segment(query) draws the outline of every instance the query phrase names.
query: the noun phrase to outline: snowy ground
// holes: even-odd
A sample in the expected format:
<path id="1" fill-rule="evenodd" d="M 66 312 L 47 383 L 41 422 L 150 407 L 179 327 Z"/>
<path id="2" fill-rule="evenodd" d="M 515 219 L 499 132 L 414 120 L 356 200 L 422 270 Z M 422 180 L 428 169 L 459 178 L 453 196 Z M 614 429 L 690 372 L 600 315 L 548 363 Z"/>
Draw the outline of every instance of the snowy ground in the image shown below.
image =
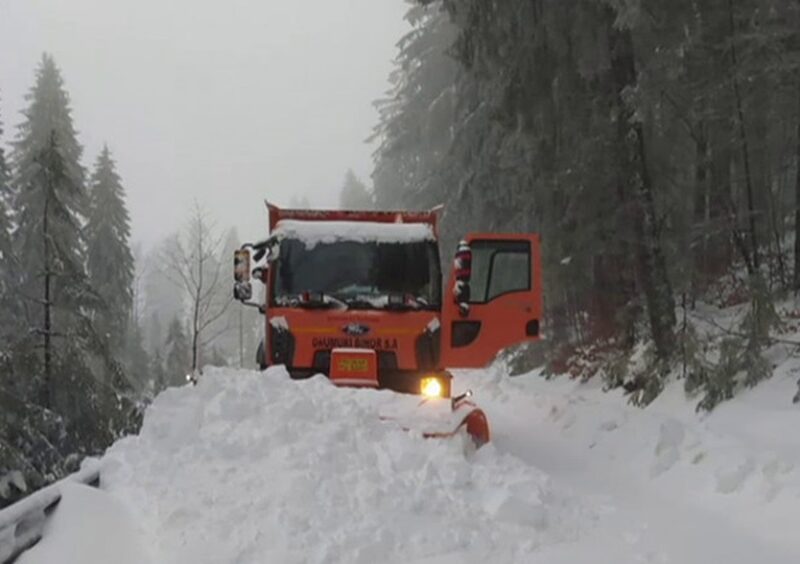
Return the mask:
<path id="1" fill-rule="evenodd" d="M 493 425 L 494 443 L 474 453 L 465 441 L 427 440 L 379 420 L 379 415 L 399 401 L 417 401 L 385 392 L 334 389 L 324 378 L 292 383 L 281 369 L 260 373 L 213 371 L 198 386 L 166 391 L 149 410 L 140 436 L 119 441 L 104 457 L 103 492 L 70 486 L 43 542 L 21 559 L 21 563 L 106 563 L 111 548 L 115 564 L 172 563 L 412 562 L 417 563 L 505 562 L 570 563 L 783 564 L 800 560 L 800 407 L 790 404 L 800 360 L 781 365 L 774 379 L 705 417 L 697 416 L 676 385 L 646 411 L 627 406 L 619 396 L 602 393 L 594 384 L 578 385 L 566 379 L 546 382 L 534 374 L 510 379 L 498 369 L 457 375 L 457 388 L 471 387 Z"/>
<path id="2" fill-rule="evenodd" d="M 677 384 L 646 410 L 630 407 L 617 394 L 604 394 L 595 384 L 579 385 L 567 380 L 531 381 L 530 377 L 509 382 L 498 379 L 481 386 L 495 430 L 495 449 L 504 454 L 512 454 L 546 472 L 557 486 L 569 488 L 600 515 L 596 528 L 577 543 L 545 548 L 536 562 L 622 562 L 691 563 L 784 563 L 800 561 L 800 436 L 795 432 L 800 422 L 800 406 L 791 405 L 795 379 L 780 371 L 775 379 L 721 407 L 710 416 L 698 416 Z"/>

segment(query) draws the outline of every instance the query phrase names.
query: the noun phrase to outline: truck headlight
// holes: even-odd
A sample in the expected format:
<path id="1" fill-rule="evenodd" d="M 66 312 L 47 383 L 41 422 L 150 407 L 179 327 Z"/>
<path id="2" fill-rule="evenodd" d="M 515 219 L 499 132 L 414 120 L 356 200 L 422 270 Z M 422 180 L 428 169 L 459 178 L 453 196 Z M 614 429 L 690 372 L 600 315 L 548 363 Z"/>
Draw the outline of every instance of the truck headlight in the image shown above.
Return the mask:
<path id="1" fill-rule="evenodd" d="M 426 377 L 421 380 L 420 392 L 424 397 L 437 398 L 443 397 L 444 387 L 438 377 Z"/>

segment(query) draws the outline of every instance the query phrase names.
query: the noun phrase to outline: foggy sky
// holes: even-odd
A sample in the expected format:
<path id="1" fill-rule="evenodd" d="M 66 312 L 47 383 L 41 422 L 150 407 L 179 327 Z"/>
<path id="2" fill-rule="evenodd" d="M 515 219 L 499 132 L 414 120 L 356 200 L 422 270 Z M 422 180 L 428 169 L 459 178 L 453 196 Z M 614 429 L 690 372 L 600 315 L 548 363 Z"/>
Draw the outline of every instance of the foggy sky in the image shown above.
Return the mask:
<path id="1" fill-rule="evenodd" d="M 195 197 L 210 209 L 221 228 L 236 225 L 243 240 L 261 238 L 266 225 L 265 197 L 286 205 L 293 194 L 306 195 L 317 205 L 335 205 L 345 171 L 351 166 L 365 181 L 371 172 L 371 147 L 364 143 L 378 117 L 371 103 L 386 92 L 397 41 L 408 28 L 403 18 L 407 5 L 399 0 L 0 0 L 0 107 L 7 143 L 14 135 L 26 93 L 34 83 L 34 72 L 44 51 L 53 54 L 70 93 L 75 124 L 85 149 L 84 164 L 92 164 L 105 141 L 114 153 L 127 192 L 135 239 L 150 244 L 182 225 Z"/>

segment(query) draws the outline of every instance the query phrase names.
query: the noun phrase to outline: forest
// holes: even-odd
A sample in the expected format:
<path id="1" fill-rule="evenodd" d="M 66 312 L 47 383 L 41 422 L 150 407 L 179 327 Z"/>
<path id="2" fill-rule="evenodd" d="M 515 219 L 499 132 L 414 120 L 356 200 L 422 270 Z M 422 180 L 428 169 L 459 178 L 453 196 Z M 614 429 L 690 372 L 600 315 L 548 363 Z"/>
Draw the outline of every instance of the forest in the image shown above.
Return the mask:
<path id="1" fill-rule="evenodd" d="M 797 317 L 792 297 L 800 287 L 800 167 L 800 4 L 783 0 L 637 1 L 608 0 L 530 1 L 441 0 L 416 3 L 407 15 L 414 28 L 401 40 L 392 89 L 378 104 L 381 118 L 374 137 L 381 143 L 375 155 L 374 190 L 379 207 L 427 208 L 446 201 L 444 228 L 452 249 L 463 227 L 499 231 L 539 231 L 543 237 L 547 344 L 521 356 L 523 364 L 546 362 L 550 373 L 586 378 L 602 373 L 609 388 L 624 386 L 633 402 L 645 406 L 657 396 L 677 366 L 700 410 L 707 410 L 772 374 L 764 354 L 785 322 Z M 725 328 L 724 342 L 711 346 L 696 328 L 703 321 L 700 303 L 745 308 L 739 327 Z M 646 359 L 631 371 L 633 355 Z"/>
<path id="2" fill-rule="evenodd" d="M 7 152 L 0 144 L 0 509 L 27 493 L 76 470 L 85 457 L 100 454 L 118 438 L 138 431 L 145 407 L 163 390 L 197 378 L 205 366 L 255 367 L 256 352 L 263 330 L 258 312 L 233 304 L 230 259 L 241 243 L 235 226 L 223 229 L 200 201 L 187 211 L 177 231 L 147 250 L 133 240 L 124 184 L 109 146 L 105 146 L 89 168 L 85 166 L 64 79 L 53 57 L 45 53 L 35 73 L 35 82 L 26 98 L 27 106 Z M 352 171 L 346 173 L 339 193 L 342 207 L 370 207 L 374 204 L 366 186 Z M 307 197 L 293 197 L 290 206 L 310 207 Z"/>
<path id="3" fill-rule="evenodd" d="M 131 228 L 124 187 L 111 151 L 106 146 L 87 169 L 83 164 L 83 152 L 72 120 L 69 96 L 53 57 L 44 55 L 35 75 L 35 82 L 27 97 L 27 107 L 7 152 L 0 147 L 0 477 L 0 507 L 76 469 L 84 457 L 102 453 L 115 439 L 138 430 L 145 406 L 164 388 L 185 384 L 187 376 L 207 365 L 249 366 L 257 345 L 257 320 L 253 314 L 231 306 L 227 259 L 239 245 L 235 229 L 221 230 L 200 203 L 187 212 L 182 229 L 146 252 L 130 240 Z"/>
<path id="4" fill-rule="evenodd" d="M 600 375 L 608 388 L 624 387 L 633 403 L 646 406 L 659 395 L 668 379 L 679 374 L 700 410 L 708 410 L 772 375 L 765 352 L 797 313 L 793 299 L 800 281 L 800 3 L 783 0 L 569 0 L 428 0 L 409 3 L 409 31 L 398 43 L 390 90 L 376 105 L 379 116 L 370 142 L 376 145 L 371 187 L 349 172 L 339 189 L 342 208 L 429 209 L 443 203 L 444 263 L 465 229 L 541 233 L 543 239 L 547 340 L 512 356 L 519 369 L 545 364 L 549 374 L 588 378 Z M 138 430 L 144 408 L 161 391 L 212 364 L 252 368 L 260 330 L 257 313 L 231 305 L 229 258 L 241 242 L 234 226 L 219 226 L 200 202 L 186 212 L 179 231 L 146 251 L 133 243 L 123 181 L 108 146 L 86 167 L 64 81 L 53 57 L 44 54 L 26 100 L 27 107 L 6 148 L 0 145 L 0 477 L 0 507 L 76 469 L 84 457 L 102 453 L 115 439 Z M 743 309 L 739 323 L 713 344 L 701 331 L 703 304 Z M 311 203 L 298 196 L 289 205 L 307 208 Z M 633 357 L 645 359 L 631 370 Z"/>

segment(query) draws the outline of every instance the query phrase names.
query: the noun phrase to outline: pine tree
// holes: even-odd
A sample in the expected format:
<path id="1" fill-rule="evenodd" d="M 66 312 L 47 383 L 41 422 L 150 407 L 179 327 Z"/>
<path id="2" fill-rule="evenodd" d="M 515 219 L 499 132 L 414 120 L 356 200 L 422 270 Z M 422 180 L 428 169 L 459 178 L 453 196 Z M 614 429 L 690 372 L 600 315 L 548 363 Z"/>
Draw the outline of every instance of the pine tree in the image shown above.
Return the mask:
<path id="1" fill-rule="evenodd" d="M 11 201 L 11 196 L 9 182 L 10 173 L 6 162 L 4 148 L 0 144 L 0 351 L 5 350 L 4 344 L 8 343 L 15 325 L 13 311 L 14 303 L 11 297 L 11 289 L 14 285 L 12 268 L 14 259 L 13 254 L 11 235 L 12 226 L 9 205 Z M 3 124 L 0 118 L 0 140 L 3 135 Z"/>
<path id="2" fill-rule="evenodd" d="M 340 208 L 348 210 L 367 210 L 375 208 L 372 195 L 365 185 L 355 174 L 352 170 L 348 170 L 340 193 Z"/>
<path id="3" fill-rule="evenodd" d="M 165 380 L 166 386 L 177 386 L 185 384 L 185 376 L 191 369 L 191 354 L 189 341 L 179 319 L 176 316 L 170 324 L 165 344 L 165 349 L 167 353 L 165 360 L 166 379 Z"/>
<path id="4" fill-rule="evenodd" d="M 9 204 L 11 201 L 10 182 L 10 172 L 6 160 L 4 147 L 0 144 L 0 260 L 0 264 L 4 264 L 10 259 L 11 253 L 11 220 L 9 210 Z M 2 139 L 4 131 L 3 128 L 2 116 L 0 113 L 0 139 Z"/>
<path id="5" fill-rule="evenodd" d="M 43 190 L 35 178 L 40 168 L 37 163 L 40 153 L 50 145 L 54 134 L 64 161 L 65 175 L 75 187 L 71 192 L 62 194 L 63 204 L 68 207 L 75 217 L 85 217 L 88 200 L 84 186 L 85 173 L 80 163 L 82 152 L 72 120 L 69 98 L 60 72 L 51 56 L 45 53 L 36 72 L 36 83 L 26 97 L 29 105 L 23 112 L 25 119 L 19 126 L 15 140 L 12 144 L 11 163 L 13 171 L 12 188 L 17 197 L 17 203 L 26 201 L 25 193 Z"/>
<path id="6" fill-rule="evenodd" d="M 88 284 L 83 269 L 82 237 L 78 218 L 67 202 L 83 189 L 69 177 L 67 164 L 54 131 L 49 145 L 38 154 L 35 161 L 37 170 L 25 187 L 20 190 L 17 202 L 20 217 L 19 228 L 16 233 L 18 254 L 25 257 L 23 273 L 23 298 L 42 305 L 43 322 L 33 322 L 36 333 L 43 337 L 44 376 L 45 380 L 41 405 L 50 408 L 55 408 L 56 382 L 53 373 L 54 357 L 61 348 L 79 344 L 77 337 L 92 337 L 83 332 L 88 328 L 81 309 L 90 304 Z M 55 345 L 56 338 L 63 341 L 62 345 Z"/>
<path id="7" fill-rule="evenodd" d="M 119 353 L 127 374 L 129 383 L 135 393 L 131 395 L 138 399 L 138 395 L 146 390 L 149 379 L 149 359 L 144 347 L 144 341 L 141 329 L 135 322 L 131 321 L 124 331 L 125 341 L 123 348 Z"/>
<path id="8" fill-rule="evenodd" d="M 800 232 L 800 3 L 759 0 L 687 2 L 577 0 L 568 2 L 418 0 L 408 11 L 413 30 L 401 40 L 389 99 L 378 102 L 381 118 L 375 136 L 380 142 L 375 158 L 375 197 L 381 207 L 427 207 L 446 202 L 441 228 L 444 248 L 463 234 L 463 226 L 476 229 L 543 233 L 543 269 L 547 291 L 550 359 L 568 358 L 578 346 L 600 346 L 615 365 L 624 366 L 636 343 L 649 343 L 648 370 L 637 382 L 637 398 L 646 403 L 660 390 L 662 371 L 685 336 L 676 335 L 674 310 L 677 296 L 691 308 L 726 273 L 738 282 L 737 294 L 750 300 L 750 319 L 756 328 L 768 324 L 771 300 L 800 285 L 800 235 L 791 254 L 787 251 L 792 234 Z M 754 360 L 769 339 L 750 339 L 743 345 Z M 761 363 L 748 360 L 752 382 L 762 378 Z M 716 398 L 727 396 L 714 391 L 709 383 L 707 391 Z"/>
<path id="9" fill-rule="evenodd" d="M 164 325 L 161 320 L 161 316 L 157 312 L 153 312 L 149 317 L 145 326 L 144 334 L 145 336 L 145 348 L 148 353 L 153 354 L 159 352 L 164 342 Z"/>
<path id="10" fill-rule="evenodd" d="M 462 75 L 458 63 L 447 53 L 455 39 L 456 27 L 450 21 L 439 0 L 427 6 L 412 5 L 405 18 L 414 28 L 400 40 L 394 70 L 390 76 L 392 87 L 387 98 L 376 102 L 380 115 L 380 121 L 374 132 L 373 138 L 379 141 L 379 148 L 373 155 L 375 163 L 373 178 L 376 203 L 382 209 L 429 209 L 444 202 L 448 187 L 449 170 L 445 165 L 455 128 L 457 95 L 463 95 L 463 88 L 454 88 Z"/>
<path id="11" fill-rule="evenodd" d="M 153 395 L 157 394 L 164 390 L 168 385 L 167 375 L 165 370 L 164 361 L 161 351 L 157 349 L 151 357 L 149 372 L 151 380 L 151 384 Z"/>
<path id="12" fill-rule="evenodd" d="M 610 61 L 617 101 L 618 146 L 622 148 L 618 163 L 622 188 L 631 202 L 631 213 L 636 243 L 639 282 L 642 287 L 650 320 L 651 333 L 659 360 L 666 365 L 671 360 L 675 347 L 674 329 L 676 322 L 674 297 L 660 237 L 659 219 L 655 201 L 655 189 L 647 153 L 647 142 L 642 121 L 638 114 L 635 102 L 630 99 L 629 93 L 639 88 L 636 50 L 631 29 L 622 29 L 614 23 L 618 15 L 609 8 L 606 15 L 609 42 L 611 53 Z"/>
<path id="13" fill-rule="evenodd" d="M 129 245 L 130 221 L 125 202 L 125 194 L 110 151 L 106 145 L 98 157 L 91 180 L 89 217 L 85 230 L 88 248 L 87 267 L 90 283 L 103 302 L 102 308 L 95 313 L 94 320 L 97 331 L 108 337 L 113 349 L 120 350 L 130 326 L 133 301 L 134 261 Z"/>
<path id="14" fill-rule="evenodd" d="M 30 387 L 20 399 L 36 402 L 56 419 L 63 420 L 66 430 L 57 446 L 62 454 L 94 453 L 108 445 L 113 438 L 114 420 L 120 412 L 121 400 L 116 393 L 117 386 L 124 382 L 124 373 L 111 356 L 106 339 L 95 331 L 89 313 L 101 308 L 101 301 L 91 287 L 85 269 L 86 248 L 83 231 L 88 199 L 84 184 L 84 172 L 80 164 L 81 148 L 77 141 L 70 114 L 69 101 L 61 76 L 52 58 L 45 55 L 36 74 L 36 82 L 27 98 L 29 103 L 11 150 L 12 182 L 16 226 L 12 242 L 19 264 L 18 284 L 13 288 L 14 298 L 22 304 L 24 328 L 15 349 L 17 373 L 25 369 Z"/>
<path id="15" fill-rule="evenodd" d="M 68 98 L 59 72 L 52 58 L 45 54 L 37 72 L 36 83 L 28 97 L 30 104 L 24 112 L 25 120 L 19 127 L 11 155 L 13 172 L 12 185 L 18 227 L 14 234 L 14 245 L 17 256 L 22 258 L 20 293 L 25 305 L 27 322 L 32 326 L 40 325 L 42 295 L 46 293 L 46 281 L 55 282 L 48 303 L 55 309 L 53 323 L 59 333 L 65 335 L 78 328 L 80 310 L 95 298 L 89 290 L 84 270 L 85 250 L 82 228 L 87 199 L 84 183 L 84 172 L 80 164 L 81 148 L 77 141 L 71 118 Z"/>

